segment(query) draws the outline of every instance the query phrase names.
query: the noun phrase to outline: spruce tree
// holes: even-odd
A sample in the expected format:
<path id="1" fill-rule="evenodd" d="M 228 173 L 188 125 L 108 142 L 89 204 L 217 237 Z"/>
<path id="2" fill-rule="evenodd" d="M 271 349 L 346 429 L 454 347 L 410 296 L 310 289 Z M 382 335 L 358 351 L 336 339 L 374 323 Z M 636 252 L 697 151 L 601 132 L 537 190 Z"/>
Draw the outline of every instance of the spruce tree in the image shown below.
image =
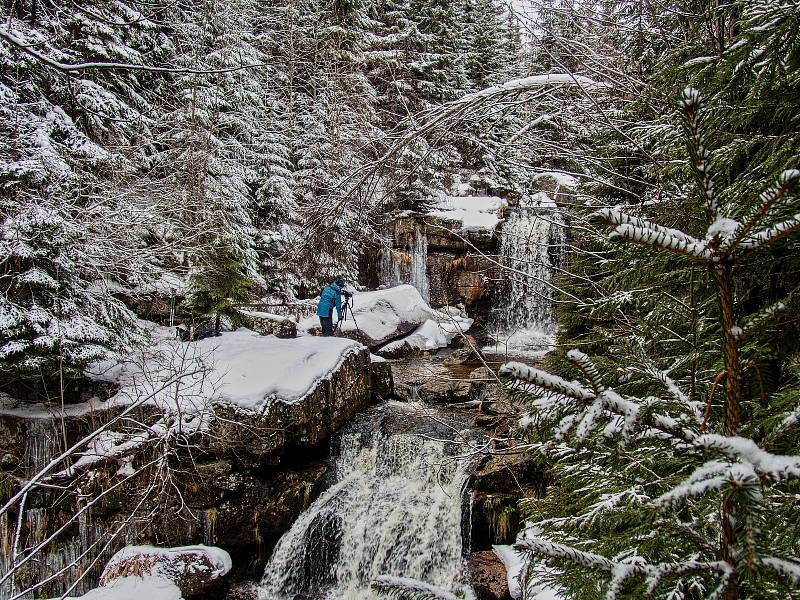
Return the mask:
<path id="1" fill-rule="evenodd" d="M 792 415 L 797 408 L 785 401 L 797 377 L 788 371 L 779 387 L 753 386 L 749 370 L 761 370 L 772 342 L 774 323 L 794 301 L 792 294 L 766 306 L 750 304 L 746 290 L 751 274 L 765 263 L 780 266 L 773 249 L 787 243 L 800 228 L 795 212 L 800 171 L 786 170 L 759 195 L 748 199 L 749 210 L 738 220 L 740 202 L 730 199 L 728 186 L 717 188 L 713 156 L 703 131 L 704 119 L 697 90 L 687 89 L 682 97 L 685 136 L 696 184 L 693 198 L 707 230 L 701 237 L 611 208 L 599 209 L 593 218 L 611 229 L 610 241 L 639 246 L 679 260 L 712 291 L 716 303 L 702 307 L 701 313 L 715 312 L 718 322 L 698 331 L 691 306 L 663 321 L 663 330 L 642 328 L 637 334 L 658 336 L 628 343 L 628 353 L 616 358 L 627 365 L 616 378 L 602 371 L 585 353 L 574 349 L 566 356 L 583 384 L 512 362 L 503 372 L 518 383 L 520 396 L 532 395 L 531 435 L 545 455 L 561 457 L 554 469 L 557 482 L 550 499 L 529 504 L 529 518 L 539 523 L 544 532 L 523 542 L 525 548 L 552 561 L 566 572 L 561 581 L 575 598 L 618 597 L 684 597 L 688 595 L 712 598 L 775 597 L 796 591 L 798 566 L 791 558 L 797 524 L 782 507 L 782 499 L 796 489 L 800 468 Z M 700 333 L 702 340 L 696 356 L 707 371 L 698 373 L 690 356 L 669 358 L 668 345 Z M 765 448 L 778 447 L 790 455 L 772 455 Z M 703 394 L 697 394 L 698 379 L 703 385 Z"/>
<path id="2" fill-rule="evenodd" d="M 0 282 L 4 291 L 0 308 L 0 378 L 6 383 L 15 378 L 38 379 L 48 385 L 60 376 L 75 376 L 89 363 L 113 356 L 114 352 L 124 349 L 133 339 L 136 328 L 133 315 L 122 302 L 110 295 L 104 282 L 98 278 L 92 267 L 90 258 L 92 241 L 72 218 L 57 207 L 31 203 L 20 206 L 4 206 L 4 216 L 0 228 Z"/>

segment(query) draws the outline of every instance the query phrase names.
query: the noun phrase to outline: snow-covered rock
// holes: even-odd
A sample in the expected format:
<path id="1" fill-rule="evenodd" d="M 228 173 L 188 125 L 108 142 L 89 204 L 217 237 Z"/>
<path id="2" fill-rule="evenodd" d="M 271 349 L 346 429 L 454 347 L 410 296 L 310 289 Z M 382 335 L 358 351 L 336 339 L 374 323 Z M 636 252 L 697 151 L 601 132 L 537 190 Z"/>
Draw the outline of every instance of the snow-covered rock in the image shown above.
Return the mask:
<path id="1" fill-rule="evenodd" d="M 438 204 L 427 214 L 431 216 L 446 220 L 459 222 L 461 231 L 483 232 L 494 231 L 500 223 L 504 209 L 509 205 L 505 199 L 495 196 L 450 196 L 444 195 L 439 198 Z"/>
<path id="2" fill-rule="evenodd" d="M 449 346 L 453 339 L 469 330 L 474 321 L 464 314 L 446 310 L 453 307 L 446 307 L 441 311 L 432 311 L 432 318 L 428 319 L 411 334 L 406 337 L 387 344 L 378 350 L 379 355 L 387 357 L 396 357 L 418 352 L 430 351 Z"/>
<path id="3" fill-rule="evenodd" d="M 435 316 L 436 312 L 425 302 L 418 290 L 410 285 L 402 285 L 380 290 L 362 292 L 356 292 L 351 300 L 352 312 L 339 325 L 339 332 L 358 340 L 373 348 L 407 334 Z M 319 317 L 313 316 L 301 322 L 300 327 L 308 331 L 319 331 Z M 334 310 L 334 324 L 337 324 L 337 316 Z"/>
<path id="4" fill-rule="evenodd" d="M 284 448 L 319 444 L 357 412 L 370 404 L 372 383 L 369 350 L 357 342 L 346 338 L 306 337 L 287 339 L 259 335 L 245 328 L 188 344 L 171 338 L 171 329 L 150 324 L 152 346 L 124 361 L 92 365 L 89 375 L 97 381 L 118 386 L 119 392 L 104 403 L 94 400 L 67 408 L 77 431 L 88 416 L 102 409 L 108 419 L 134 408 L 145 412 L 147 425 L 133 433 L 123 433 L 110 429 L 94 437 L 75 463 L 52 476 L 56 478 L 72 477 L 79 472 L 104 463 L 124 469 L 138 450 L 159 438 L 191 437 L 205 450 L 227 452 L 234 449 L 254 464 L 280 462 Z M 8 452 L 20 460 L 24 440 L 35 429 L 26 408 L 5 401 L 0 404 L 0 423 L 14 432 L 7 447 L 0 441 L 0 453 Z M 50 408 L 32 414 L 46 424 L 56 422 L 60 411 Z M 381 375 L 381 390 L 386 389 L 386 377 Z"/>
<path id="5" fill-rule="evenodd" d="M 273 335 L 279 338 L 294 338 L 297 334 L 297 327 L 295 322 L 291 319 L 287 317 L 265 312 L 248 310 L 239 310 L 236 320 L 245 327 L 253 330 L 264 336 L 269 335 Z"/>
<path id="6" fill-rule="evenodd" d="M 101 587 L 112 587 L 116 581 L 144 577 L 144 581 L 153 582 L 159 579 L 170 582 L 179 589 L 179 596 L 194 596 L 216 585 L 230 570 L 232 566 L 230 555 L 224 550 L 217 547 L 198 545 L 172 548 L 161 548 L 150 546 L 128 546 L 117 552 L 108 562 L 100 579 Z M 122 587 L 139 583 L 135 579 Z M 139 597 L 151 600 L 148 596 L 140 595 Z"/>
<path id="7" fill-rule="evenodd" d="M 113 580 L 106 585 L 94 589 L 79 597 L 67 597 L 63 600 L 184 600 L 180 589 L 171 581 L 160 577 L 144 576 L 129 576 Z"/>
<path id="8" fill-rule="evenodd" d="M 169 328 L 156 328 L 156 346 L 140 359 L 113 365 L 95 365 L 90 371 L 96 379 L 115 383 L 120 386 L 120 393 L 109 402 L 126 404 L 145 395 L 154 395 L 147 403 L 178 410 L 186 414 L 195 413 L 209 404 L 228 405 L 247 411 L 262 412 L 274 402 L 293 403 L 301 401 L 322 381 L 330 376 L 348 356 L 366 351 L 358 342 L 344 338 L 320 338 L 308 337 L 285 339 L 259 335 L 247 329 L 242 329 L 194 342 L 182 343 L 167 339 L 161 330 Z M 184 406 L 173 406 L 175 387 L 162 385 L 181 370 L 188 372 L 201 371 L 202 375 L 182 380 L 181 391 L 184 398 Z"/>

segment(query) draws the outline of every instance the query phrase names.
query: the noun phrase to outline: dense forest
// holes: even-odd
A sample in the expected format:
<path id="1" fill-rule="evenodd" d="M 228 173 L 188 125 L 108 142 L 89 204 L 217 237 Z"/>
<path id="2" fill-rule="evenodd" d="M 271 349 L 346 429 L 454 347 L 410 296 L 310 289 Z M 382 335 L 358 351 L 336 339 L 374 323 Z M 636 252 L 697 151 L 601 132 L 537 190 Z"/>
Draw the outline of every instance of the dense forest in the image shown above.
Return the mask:
<path id="1" fill-rule="evenodd" d="M 522 449 L 546 474 L 547 494 L 520 500 L 521 531 L 515 547 L 526 558 L 518 598 L 540 599 L 528 584 L 551 581 L 564 599 L 631 598 L 796 598 L 800 592 L 800 169 L 800 3 L 788 0 L 620 0 L 537 0 L 507 4 L 497 0 L 0 0 L 0 391 L 3 397 L 65 405 L 65 381 L 79 380 L 88 366 L 153 344 L 142 318 L 165 322 L 153 299 L 171 306 L 170 319 L 227 330 L 239 305 L 309 300 L 336 277 L 363 284 L 366 258 L 391 244 L 390 224 L 398 217 L 425 214 L 462 175 L 515 207 L 536 192 L 540 174 L 555 172 L 578 181 L 573 190 L 555 194 L 564 241 L 545 296 L 559 329 L 548 354 L 495 368 L 515 411 L 491 447 Z M 374 588 L 396 598 L 456 598 L 448 591 L 395 579 Z M 527 271 L 473 245 L 470 251 L 500 267 L 481 279 L 489 286 L 525 279 Z M 22 514 L 30 486 L 8 478 L 0 515 Z"/>

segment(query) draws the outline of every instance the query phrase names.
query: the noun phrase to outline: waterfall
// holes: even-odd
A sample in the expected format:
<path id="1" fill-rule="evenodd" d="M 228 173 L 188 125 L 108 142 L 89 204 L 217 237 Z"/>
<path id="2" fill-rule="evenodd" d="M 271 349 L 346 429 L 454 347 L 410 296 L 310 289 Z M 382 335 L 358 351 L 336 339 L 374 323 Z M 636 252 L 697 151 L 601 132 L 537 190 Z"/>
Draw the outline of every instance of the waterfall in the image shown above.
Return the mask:
<path id="1" fill-rule="evenodd" d="M 414 233 L 414 239 L 411 245 L 411 272 L 410 283 L 418 290 L 425 301 L 430 303 L 430 295 L 429 282 L 427 272 L 427 261 L 428 251 L 427 236 L 421 229 L 419 225 L 416 225 Z"/>
<path id="2" fill-rule="evenodd" d="M 418 290 L 425 301 L 430 303 L 430 289 L 427 271 L 427 259 L 428 255 L 427 242 L 427 237 L 420 224 L 414 222 L 413 237 L 409 236 L 405 250 L 383 249 L 380 254 L 379 273 L 380 284 L 388 287 L 392 287 L 403 284 L 411 284 Z"/>
<path id="3" fill-rule="evenodd" d="M 527 353 L 545 351 L 551 346 L 558 327 L 553 308 L 553 296 L 552 281 L 559 262 L 564 239 L 565 226 L 561 213 L 552 201 L 542 193 L 533 199 L 524 200 L 518 208 L 510 212 L 502 228 L 499 251 L 503 265 L 513 270 L 502 274 L 505 280 L 490 317 L 490 326 L 500 351 Z"/>
<path id="4" fill-rule="evenodd" d="M 413 578 L 453 592 L 462 590 L 462 496 L 466 475 L 462 462 L 448 457 L 454 445 L 441 440 L 441 436 L 424 437 L 413 433 L 386 433 L 380 425 L 364 432 L 348 431 L 341 436 L 335 484 L 319 497 L 280 540 L 266 569 L 260 588 L 260 600 L 289 600 L 298 597 L 322 600 L 363 600 L 376 598 L 369 584 L 380 575 Z"/>

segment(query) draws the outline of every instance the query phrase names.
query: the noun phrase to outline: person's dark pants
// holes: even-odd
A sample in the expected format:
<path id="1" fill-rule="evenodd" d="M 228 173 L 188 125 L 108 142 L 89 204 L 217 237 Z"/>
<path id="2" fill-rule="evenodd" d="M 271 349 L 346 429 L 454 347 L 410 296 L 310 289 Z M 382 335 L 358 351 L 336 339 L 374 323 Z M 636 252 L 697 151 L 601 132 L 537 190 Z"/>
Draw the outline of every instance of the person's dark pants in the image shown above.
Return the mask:
<path id="1" fill-rule="evenodd" d="M 319 316 L 320 321 L 322 329 L 322 335 L 327 337 L 333 335 L 333 331 L 332 310 L 328 316 Z"/>

